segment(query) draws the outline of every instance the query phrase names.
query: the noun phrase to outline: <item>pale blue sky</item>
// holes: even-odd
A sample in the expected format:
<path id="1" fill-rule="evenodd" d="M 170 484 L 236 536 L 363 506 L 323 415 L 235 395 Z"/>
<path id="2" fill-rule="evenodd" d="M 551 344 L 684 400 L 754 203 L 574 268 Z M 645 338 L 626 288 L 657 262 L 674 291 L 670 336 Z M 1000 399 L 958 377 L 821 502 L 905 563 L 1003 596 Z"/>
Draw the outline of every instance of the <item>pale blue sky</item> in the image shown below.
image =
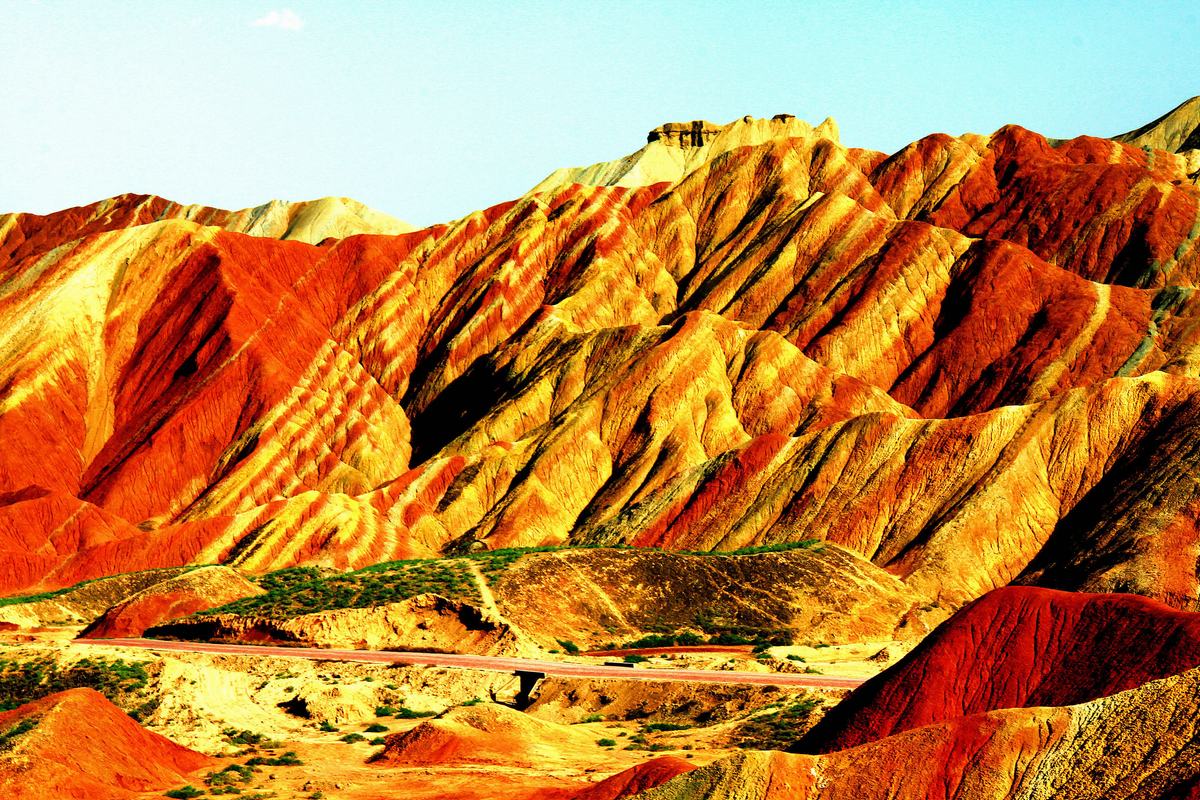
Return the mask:
<path id="1" fill-rule="evenodd" d="M 641 147 L 647 130 L 662 122 L 792 113 L 816 123 L 827 115 L 838 119 L 844 143 L 890 151 L 928 132 L 989 132 L 1010 121 L 1058 138 L 1084 133 L 1109 135 L 1138 126 L 1200 91 L 1200 14 L 1195 3 L 743 3 L 725 2 L 483 3 L 155 2 L 0 2 L 0 209 L 44 212 L 132 190 L 235 209 L 271 199 L 347 195 L 417 224 L 433 224 L 518 195 L 555 168 L 614 158 Z"/>

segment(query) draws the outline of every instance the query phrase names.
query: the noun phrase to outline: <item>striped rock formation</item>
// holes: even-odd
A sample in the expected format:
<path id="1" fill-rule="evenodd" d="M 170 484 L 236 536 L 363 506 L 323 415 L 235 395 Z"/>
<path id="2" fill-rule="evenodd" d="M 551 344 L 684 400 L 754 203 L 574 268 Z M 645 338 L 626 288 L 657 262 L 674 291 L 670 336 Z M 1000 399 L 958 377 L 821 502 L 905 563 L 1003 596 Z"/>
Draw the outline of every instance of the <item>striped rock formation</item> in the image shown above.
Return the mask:
<path id="1" fill-rule="evenodd" d="M 1200 614 L 1177 611 L 1155 601 L 1127 595 L 1070 593 L 1023 587 L 1007 587 L 993 591 L 963 609 L 929 635 L 901 661 L 860 687 L 822 718 L 795 747 L 799 752 L 826 753 L 854 747 L 911 729 L 999 709 L 1064 706 L 1085 703 L 1200 667 Z"/>
<path id="2" fill-rule="evenodd" d="M 198 778 L 199 771 L 217 766 L 217 760 L 179 745 L 139 725 L 98 692 L 88 688 L 75 688 L 48 696 L 0 714 L 0 791 L 14 800 L 128 800 L 150 796 L 162 796 L 162 792 Z"/>
<path id="3" fill-rule="evenodd" d="M 842 146 L 832 126 L 777 120 L 660 127 L 640 155 L 551 178 L 523 197 L 426 230 L 379 236 L 365 211 L 324 226 L 281 210 L 279 224 L 257 226 L 243 216 L 129 196 L 48 217 L 5 217 L 0 286 L 0 589 L 9 594 L 137 568 L 218 562 L 257 571 L 308 562 L 342 568 L 460 548 L 589 543 L 717 550 L 814 538 L 838 543 L 899 578 L 916 594 L 950 609 L 1012 581 L 1063 588 L 1141 593 L 1187 609 L 1197 604 L 1200 490 L 1189 469 L 1199 445 L 1200 377 L 1200 197 L 1185 156 L 1087 137 L 1056 143 L 1014 126 L 988 136 L 930 136 L 891 156 Z"/>
<path id="4" fill-rule="evenodd" d="M 1194 798 L 1200 783 L 1200 615 L 1176 611 L 1148 599 L 1119 595 L 1087 595 L 1008 587 L 991 593 L 964 609 L 930 635 L 904 659 L 851 694 L 805 735 L 796 749 L 813 755 L 756 752 L 736 755 L 674 779 L 636 796 L 651 800 L 743 800 L 971 798 L 1133 800 Z"/>

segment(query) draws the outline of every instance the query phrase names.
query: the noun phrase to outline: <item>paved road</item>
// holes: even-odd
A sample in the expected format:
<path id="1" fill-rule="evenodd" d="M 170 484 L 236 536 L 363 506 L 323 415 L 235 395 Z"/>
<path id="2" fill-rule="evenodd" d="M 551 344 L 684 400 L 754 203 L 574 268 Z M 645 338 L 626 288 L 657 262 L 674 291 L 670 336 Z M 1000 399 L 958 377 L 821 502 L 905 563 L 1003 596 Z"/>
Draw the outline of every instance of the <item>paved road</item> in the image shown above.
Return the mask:
<path id="1" fill-rule="evenodd" d="M 534 659 L 420 652 L 349 650 L 171 641 L 126 638 L 122 639 L 83 639 L 74 642 L 81 645 L 131 647 L 158 651 L 302 658 L 312 660 L 342 661 L 451 667 L 508 672 L 523 670 L 564 677 L 636 679 L 654 681 L 705 683 L 725 683 L 823 688 L 855 688 L 864 681 L 854 678 L 806 674 L 770 673 L 685 669 L 631 668 Z"/>

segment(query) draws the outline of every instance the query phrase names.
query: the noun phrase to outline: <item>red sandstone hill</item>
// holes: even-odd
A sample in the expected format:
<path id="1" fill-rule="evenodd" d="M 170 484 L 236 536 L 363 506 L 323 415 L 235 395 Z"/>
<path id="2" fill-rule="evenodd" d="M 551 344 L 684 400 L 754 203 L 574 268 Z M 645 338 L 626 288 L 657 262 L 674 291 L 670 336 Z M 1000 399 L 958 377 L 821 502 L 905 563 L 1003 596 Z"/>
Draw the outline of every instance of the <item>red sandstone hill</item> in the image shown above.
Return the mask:
<path id="1" fill-rule="evenodd" d="M 801 752 L 826 753 L 846 749 L 904 731 L 995 709 L 1074 705 L 1105 697 L 1200 666 L 1200 614 L 1177 611 L 1157 602 L 1136 596 L 1079 594 L 1022 587 L 997 589 L 966 607 L 934 631 L 900 662 L 864 684 L 822 718 L 795 747 Z"/>
<path id="2" fill-rule="evenodd" d="M 254 213 L 202 210 L 131 195 L 46 217 L 0 218 L 0 592 L 26 591 L 144 567 L 217 562 L 257 571 L 304 563 L 349 567 L 462 547 L 616 542 L 708 551 L 815 537 L 838 543 L 902 579 L 917 593 L 953 608 L 1007 582 L 1147 594 L 1183 608 L 1197 603 L 1198 489 L 1185 469 L 1200 445 L 1200 303 L 1194 293 L 1200 196 L 1188 157 L 1090 137 L 1058 143 L 1013 126 L 989 136 L 930 136 L 890 157 L 841 146 L 830 124 L 814 128 L 786 118 L 670 128 L 632 159 L 547 180 L 526 196 L 420 232 L 374 236 L 367 212 L 338 216 L 331 239 L 292 235 L 321 227 L 289 206 Z M 659 175 L 650 159 L 686 166 Z"/>
<path id="3" fill-rule="evenodd" d="M 160 791 L 185 784 L 189 775 L 214 764 L 213 759 L 180 746 L 159 735 L 143 729 L 100 694 L 90 689 L 71 689 L 0 714 L 0 735 L 6 736 L 0 751 L 0 793 L 12 800 L 123 800 L 151 791 Z"/>
<path id="4" fill-rule="evenodd" d="M 680 776 L 637 796 L 646 800 L 941 800 L 964 799 L 1011 800 L 1034 797 L 1071 798 L 1075 800 L 1182 800 L 1195 797 L 1200 781 L 1200 694 L 1200 671 L 1194 670 L 1077 706 L 1004 709 L 958 718 L 902 732 L 854 748 L 817 756 L 758 751 L 741 753 Z"/>
<path id="5" fill-rule="evenodd" d="M 250 596 L 263 593 L 261 588 L 227 567 L 214 566 L 196 569 L 151 585 L 109 608 L 81 633 L 80 638 L 109 638 L 138 637 L 148 629 L 166 622 Z"/>

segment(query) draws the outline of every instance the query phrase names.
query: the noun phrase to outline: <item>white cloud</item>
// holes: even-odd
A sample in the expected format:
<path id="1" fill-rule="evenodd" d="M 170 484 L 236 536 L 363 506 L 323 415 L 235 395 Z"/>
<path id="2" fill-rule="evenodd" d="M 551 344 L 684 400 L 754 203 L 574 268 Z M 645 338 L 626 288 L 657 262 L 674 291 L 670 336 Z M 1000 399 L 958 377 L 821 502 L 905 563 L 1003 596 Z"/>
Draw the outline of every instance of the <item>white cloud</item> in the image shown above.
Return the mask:
<path id="1" fill-rule="evenodd" d="M 271 27 L 291 31 L 298 31 L 303 27 L 304 21 L 291 9 L 285 8 L 271 10 L 251 23 L 254 27 Z"/>

